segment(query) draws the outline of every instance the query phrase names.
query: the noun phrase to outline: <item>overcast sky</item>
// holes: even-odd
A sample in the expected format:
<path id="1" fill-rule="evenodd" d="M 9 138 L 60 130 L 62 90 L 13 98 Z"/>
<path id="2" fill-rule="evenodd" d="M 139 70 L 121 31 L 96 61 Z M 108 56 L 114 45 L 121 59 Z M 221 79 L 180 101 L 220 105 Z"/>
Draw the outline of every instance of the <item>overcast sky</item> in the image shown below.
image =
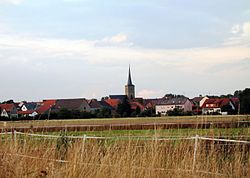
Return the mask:
<path id="1" fill-rule="evenodd" d="M 147 98 L 152 97 L 161 97 L 167 93 L 183 94 L 190 97 L 202 94 L 217 95 L 231 93 L 238 89 L 243 89 L 250 86 L 250 0 L 211 0 L 207 1 L 199 0 L 53 0 L 0 0 L 0 101 L 11 99 L 18 101 L 24 100 L 33 101 L 52 98 L 69 98 L 76 97 L 95 98 L 99 99 L 110 94 L 123 94 L 127 79 L 128 65 L 131 64 L 133 82 L 136 86 L 136 94 Z"/>

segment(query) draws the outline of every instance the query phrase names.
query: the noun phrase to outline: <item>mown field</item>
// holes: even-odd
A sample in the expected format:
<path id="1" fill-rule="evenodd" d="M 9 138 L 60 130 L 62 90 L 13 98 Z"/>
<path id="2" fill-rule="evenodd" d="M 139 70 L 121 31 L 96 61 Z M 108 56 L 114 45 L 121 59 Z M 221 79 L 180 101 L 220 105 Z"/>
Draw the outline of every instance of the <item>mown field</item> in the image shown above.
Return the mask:
<path id="1" fill-rule="evenodd" d="M 153 125 L 162 126 L 166 129 L 171 128 L 178 128 L 180 127 L 185 128 L 189 127 L 193 128 L 198 127 L 202 128 L 211 127 L 212 124 L 221 124 L 217 127 L 231 127 L 231 123 L 233 124 L 241 122 L 241 124 L 245 123 L 249 125 L 250 117 L 245 115 L 243 116 L 237 116 L 191 116 L 169 117 L 158 117 L 136 118 L 110 118 L 104 119 L 106 118 L 100 119 L 79 119 L 57 120 L 38 120 L 16 121 L 10 121 L 6 122 L 0 121 L 0 127 L 3 131 L 5 129 L 9 130 L 12 129 L 23 130 L 19 128 L 21 128 L 25 131 L 29 131 L 29 128 L 34 128 L 33 130 L 41 131 L 46 130 L 55 131 L 61 130 L 64 128 L 68 128 L 72 130 L 84 131 L 89 130 L 105 130 L 109 129 L 114 130 L 135 130 L 152 129 Z M 46 127 L 48 129 L 42 129 Z"/>
<path id="2" fill-rule="evenodd" d="M 4 134 L 0 135 L 0 177 L 61 177 L 125 177 L 151 177 L 239 177 L 248 177 L 250 174 L 250 127 L 220 128 L 214 128 L 212 127 L 203 129 L 197 128 L 163 129 L 154 127 L 154 129 L 140 130 L 112 130 L 112 129 L 101 131 L 70 131 L 65 129 L 55 132 L 36 132 L 35 134 L 58 136 L 53 138 L 26 134 Z M 114 119 L 84 120 L 37 121 L 8 122 L 6 126 L 2 125 L 0 127 L 31 127 L 58 126 L 86 124 L 124 124 L 165 123 L 170 123 L 175 122 L 180 124 L 186 122 L 190 123 L 207 122 L 228 122 L 249 121 L 248 116 L 213 116 L 211 117 L 177 117 Z M 190 138 L 196 135 L 202 136 L 213 139 L 226 139 L 246 141 L 241 143 L 215 140 L 207 140 L 181 139 L 184 138 Z M 84 139 L 84 135 L 98 137 Z M 79 138 L 70 138 L 67 136 L 79 136 Z M 34 133 L 31 129 L 28 133 Z"/>

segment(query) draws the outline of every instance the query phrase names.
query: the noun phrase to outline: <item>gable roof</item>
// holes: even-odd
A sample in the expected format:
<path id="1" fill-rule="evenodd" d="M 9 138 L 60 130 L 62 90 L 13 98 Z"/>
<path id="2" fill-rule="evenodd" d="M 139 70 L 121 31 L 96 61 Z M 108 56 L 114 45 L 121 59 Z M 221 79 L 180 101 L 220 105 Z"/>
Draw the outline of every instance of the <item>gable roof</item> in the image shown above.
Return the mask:
<path id="1" fill-rule="evenodd" d="M 43 100 L 43 101 L 39 107 L 38 107 L 36 111 L 40 114 L 43 114 L 44 113 L 54 106 L 56 102 L 56 100 Z"/>
<path id="2" fill-rule="evenodd" d="M 229 102 L 231 102 L 229 98 L 209 98 L 211 99 L 207 99 L 202 106 L 204 108 L 213 108 L 217 107 L 222 108 L 222 107 L 227 105 L 231 103 Z"/>
<path id="3" fill-rule="evenodd" d="M 103 100 L 99 101 L 100 105 L 104 108 L 107 108 L 113 110 L 111 109 L 115 109 L 113 107 Z"/>
<path id="4" fill-rule="evenodd" d="M 95 99 L 90 99 L 92 100 L 88 100 L 88 105 L 89 103 L 90 108 L 95 109 L 101 108 L 102 106 L 99 101 L 98 101 Z"/>
<path id="5" fill-rule="evenodd" d="M 237 108 L 240 102 L 239 98 L 235 97 L 231 98 L 230 99 Z"/>
<path id="6" fill-rule="evenodd" d="M 28 109 L 26 110 L 35 110 L 37 108 L 38 104 L 39 103 L 33 102 L 30 102 L 22 104 Z"/>
<path id="7" fill-rule="evenodd" d="M 33 110 L 28 110 L 26 111 L 18 111 L 18 114 L 25 115 L 32 114 L 37 111 Z"/>
<path id="8" fill-rule="evenodd" d="M 194 102 L 198 103 L 205 97 L 195 97 L 191 100 Z"/>
<path id="9" fill-rule="evenodd" d="M 87 108 L 88 107 L 89 107 L 87 100 L 85 98 L 82 98 L 78 99 L 60 99 L 56 100 L 56 104 L 54 105 L 53 109 L 61 109 L 63 108 L 71 110 L 79 110 L 82 106 Z"/>
<path id="10" fill-rule="evenodd" d="M 129 102 L 130 105 L 132 110 L 136 110 L 137 108 L 138 106 L 142 112 L 145 108 L 141 103 L 134 101 L 133 102 Z"/>
<path id="11" fill-rule="evenodd" d="M 127 95 L 109 95 L 109 99 L 119 99 L 121 101 L 125 100 L 126 98 L 127 100 Z"/>
<path id="12" fill-rule="evenodd" d="M 15 108 L 15 104 L 0 104 L 0 107 L 3 111 L 3 108 L 6 112 L 10 112 L 14 109 L 12 108 Z"/>
<path id="13" fill-rule="evenodd" d="M 154 105 L 160 104 L 166 101 L 168 99 L 162 98 L 156 98 L 154 99 L 144 99 L 144 105 L 149 105 L 147 104 Z"/>
<path id="14" fill-rule="evenodd" d="M 189 99 L 184 97 L 180 97 L 178 98 L 171 98 L 166 100 L 159 104 L 162 105 L 184 105 Z"/>
<path id="15" fill-rule="evenodd" d="M 121 100 L 117 99 L 108 99 L 104 100 L 104 101 L 109 104 L 112 108 L 116 109 L 121 102 Z"/>

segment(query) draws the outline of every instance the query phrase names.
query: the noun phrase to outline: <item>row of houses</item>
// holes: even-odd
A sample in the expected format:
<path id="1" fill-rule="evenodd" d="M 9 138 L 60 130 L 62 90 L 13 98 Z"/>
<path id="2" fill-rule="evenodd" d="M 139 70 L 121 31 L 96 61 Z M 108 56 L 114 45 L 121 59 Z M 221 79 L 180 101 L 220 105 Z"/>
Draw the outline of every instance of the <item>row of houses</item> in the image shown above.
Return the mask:
<path id="1" fill-rule="evenodd" d="M 12 119 L 20 117 L 35 117 L 38 115 L 48 114 L 53 113 L 58 113 L 61 109 L 65 109 L 74 111 L 87 112 L 94 112 L 97 110 L 101 110 L 102 108 L 106 108 L 112 111 L 115 111 L 120 103 L 122 103 L 123 99 L 124 98 L 113 98 L 111 95 L 110 97 L 103 99 L 99 101 L 95 99 L 91 99 L 89 100 L 84 98 L 70 99 L 62 99 L 48 100 L 44 100 L 41 102 L 26 102 L 10 103 L 0 104 L 0 116 Z M 138 102 L 133 101 L 129 101 L 132 110 L 135 110 L 138 106 L 142 112 L 144 109 L 143 105 Z"/>
<path id="2" fill-rule="evenodd" d="M 91 99 L 89 100 L 84 98 L 72 99 L 64 99 L 44 100 L 41 102 L 22 102 L 14 103 L 0 104 L 0 116 L 5 117 L 12 118 L 10 119 L 21 117 L 35 117 L 38 115 L 40 115 L 52 113 L 56 113 L 63 109 L 91 112 L 105 108 L 115 111 L 120 103 L 121 103 L 126 99 L 126 95 L 111 95 L 108 97 L 106 97 L 99 101 L 95 99 Z M 207 96 L 203 97 L 196 97 L 192 99 L 185 97 L 166 97 L 154 99 L 150 99 L 136 98 L 128 100 L 132 111 L 138 109 L 142 112 L 149 109 L 154 110 L 156 115 L 168 115 L 168 112 L 176 109 L 180 110 L 184 112 L 191 112 L 194 114 L 211 114 L 215 113 L 222 114 L 232 114 L 237 113 L 239 102 L 239 98 L 208 98 Z"/>
<path id="3" fill-rule="evenodd" d="M 200 97 L 196 97 L 192 99 L 191 99 L 184 97 L 171 98 L 161 101 L 155 105 L 156 113 L 157 114 L 163 115 L 167 115 L 168 112 L 173 110 L 176 109 L 182 110 L 184 112 L 191 112 L 194 114 L 234 114 L 238 113 L 238 110 L 240 102 L 238 98 L 234 97 L 235 98 L 210 98 L 206 96 L 202 97 L 201 95 Z"/>

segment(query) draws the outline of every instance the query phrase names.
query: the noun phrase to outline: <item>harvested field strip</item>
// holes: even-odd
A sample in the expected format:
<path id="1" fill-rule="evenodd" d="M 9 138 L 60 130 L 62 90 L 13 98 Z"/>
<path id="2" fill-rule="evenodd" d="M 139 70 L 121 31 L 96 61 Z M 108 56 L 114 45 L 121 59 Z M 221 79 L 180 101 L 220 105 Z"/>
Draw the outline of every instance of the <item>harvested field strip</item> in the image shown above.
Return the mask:
<path id="1" fill-rule="evenodd" d="M 137 118 L 114 118 L 92 119 L 79 119 L 57 120 L 34 120 L 22 121 L 18 121 L 10 122 L 12 121 L 5 122 L 6 126 L 4 126 L 4 122 L 0 120 L 0 128 L 15 128 L 22 127 L 20 128 L 43 127 L 50 127 L 48 126 L 57 127 L 62 127 L 74 125 L 80 126 L 83 125 L 129 125 L 136 124 L 140 125 L 144 124 L 161 123 L 165 124 L 170 123 L 177 123 L 175 124 L 182 123 L 192 123 L 190 124 L 221 122 L 229 122 L 246 121 L 250 121 L 250 117 L 246 115 L 234 115 L 230 116 L 193 116 L 159 117 Z"/>
<path id="2" fill-rule="evenodd" d="M 2 132 L 6 131 L 10 131 L 14 130 L 22 132 L 26 132 L 30 131 L 37 132 L 56 132 L 64 130 L 71 131 L 94 131 L 115 130 L 143 130 L 164 129 L 186 129 L 188 128 L 193 129 L 197 129 L 218 128 L 249 128 L 250 126 L 250 121 L 229 122 L 223 121 L 225 122 L 199 123 L 158 123 L 136 124 L 115 124 L 86 125 L 76 125 L 54 126 L 50 126 L 28 127 L 13 127 L 11 128 L 7 127 L 1 128 Z"/>

